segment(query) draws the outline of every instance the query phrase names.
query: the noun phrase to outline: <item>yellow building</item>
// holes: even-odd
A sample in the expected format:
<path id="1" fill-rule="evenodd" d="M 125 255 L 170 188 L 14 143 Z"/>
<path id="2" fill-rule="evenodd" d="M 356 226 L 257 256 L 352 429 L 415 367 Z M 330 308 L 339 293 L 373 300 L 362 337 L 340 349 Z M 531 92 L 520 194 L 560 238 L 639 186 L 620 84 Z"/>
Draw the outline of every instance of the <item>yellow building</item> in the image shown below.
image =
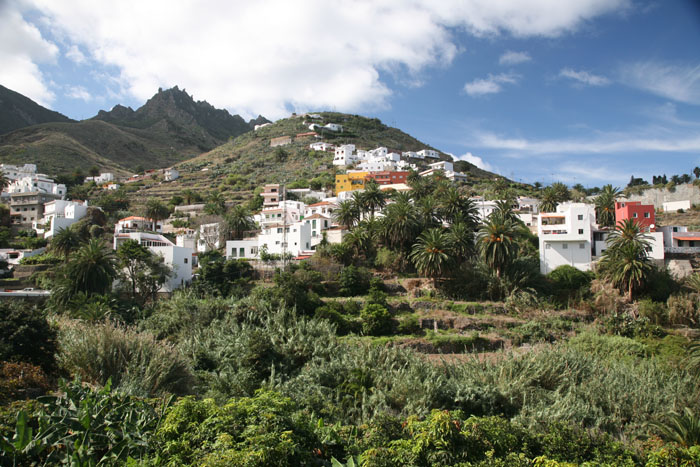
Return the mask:
<path id="1" fill-rule="evenodd" d="M 351 173 L 335 175 L 335 193 L 337 194 L 341 192 L 357 190 L 360 189 L 364 189 L 365 179 L 370 172 L 351 172 Z"/>

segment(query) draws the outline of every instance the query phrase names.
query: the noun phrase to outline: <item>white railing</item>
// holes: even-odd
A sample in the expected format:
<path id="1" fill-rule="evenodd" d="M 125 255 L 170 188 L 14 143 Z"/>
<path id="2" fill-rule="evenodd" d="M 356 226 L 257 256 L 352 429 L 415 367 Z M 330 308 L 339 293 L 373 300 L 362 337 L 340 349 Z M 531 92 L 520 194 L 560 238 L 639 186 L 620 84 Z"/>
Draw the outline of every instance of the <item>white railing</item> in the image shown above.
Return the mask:
<path id="1" fill-rule="evenodd" d="M 679 254 L 689 254 L 700 253 L 700 247 L 664 247 L 664 252 L 674 254 L 672 253 Z"/>

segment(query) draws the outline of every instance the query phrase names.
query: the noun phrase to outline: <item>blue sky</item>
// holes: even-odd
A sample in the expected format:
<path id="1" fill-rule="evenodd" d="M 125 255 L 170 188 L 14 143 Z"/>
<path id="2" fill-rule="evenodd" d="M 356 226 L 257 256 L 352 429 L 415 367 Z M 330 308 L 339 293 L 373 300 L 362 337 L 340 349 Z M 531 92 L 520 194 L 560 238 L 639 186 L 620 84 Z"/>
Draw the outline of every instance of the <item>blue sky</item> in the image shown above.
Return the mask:
<path id="1" fill-rule="evenodd" d="M 689 173 L 700 161 L 700 2 L 693 0 L 512 0 L 408 0 L 342 1 L 314 0 L 246 2 L 148 1 L 92 2 L 85 0 L 8 0 L 0 5 L 0 83 L 74 119 L 88 118 L 119 103 L 137 108 L 160 87 L 181 86 L 197 98 L 248 118 L 261 114 L 275 120 L 296 111 L 333 109 L 377 117 L 435 147 L 517 180 L 624 186 L 632 174 L 649 179 L 655 174 Z"/>

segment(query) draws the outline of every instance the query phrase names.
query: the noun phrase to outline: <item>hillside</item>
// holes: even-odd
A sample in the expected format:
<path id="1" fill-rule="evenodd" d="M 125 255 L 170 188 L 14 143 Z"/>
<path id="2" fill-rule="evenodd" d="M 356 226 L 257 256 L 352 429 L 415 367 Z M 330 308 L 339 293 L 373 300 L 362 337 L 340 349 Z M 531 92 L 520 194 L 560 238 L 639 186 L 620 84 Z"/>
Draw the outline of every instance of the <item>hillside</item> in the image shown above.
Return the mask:
<path id="1" fill-rule="evenodd" d="M 396 128 L 389 127 L 377 119 L 339 113 L 325 112 L 320 114 L 322 118 L 314 120 L 298 116 L 282 119 L 257 131 L 246 133 L 210 151 L 177 165 L 182 177 L 171 183 L 150 186 L 140 192 L 140 196 L 157 196 L 165 199 L 184 189 L 193 189 L 203 194 L 217 189 L 225 193 L 229 199 L 247 199 L 254 189 L 266 183 L 293 182 L 299 186 L 315 186 L 332 184 L 336 170 L 332 163 L 333 153 L 312 151 L 308 145 L 315 141 L 326 141 L 336 144 L 355 144 L 358 149 L 371 149 L 381 146 L 398 151 L 417 151 L 425 148 L 435 149 Z M 343 125 L 344 131 L 339 134 L 324 129 L 321 140 L 310 136 L 296 138 L 297 134 L 309 132 L 308 124 L 313 123 L 338 123 Z M 495 175 L 466 162 L 460 161 L 455 164 L 458 169 L 468 174 L 472 181 L 492 179 Z M 292 136 L 292 143 L 282 146 L 270 147 L 271 139 L 284 136 Z M 442 159 L 450 159 L 449 155 L 441 153 Z M 426 162 L 414 161 L 421 164 Z"/>
<path id="2" fill-rule="evenodd" d="M 256 123 L 268 121 L 261 117 L 246 123 L 241 117 L 216 108 L 203 101 L 196 102 L 184 91 L 175 87 L 158 93 L 136 111 L 120 105 L 108 112 L 100 111 L 94 119 L 68 123 L 47 123 L 20 129 L 0 137 L 0 162 L 12 162 L 35 163 L 42 167 L 42 171 L 55 174 L 80 168 L 85 170 L 94 165 L 102 169 L 125 173 L 133 172 L 138 168 L 145 169 L 167 167 L 219 146 L 230 138 L 235 137 L 251 130 Z"/>
<path id="3" fill-rule="evenodd" d="M 47 109 L 26 97 L 1 85 L 0 86 L 0 135 L 22 128 L 33 125 L 50 122 L 71 122 L 72 120 L 65 116 L 57 112 Z"/>

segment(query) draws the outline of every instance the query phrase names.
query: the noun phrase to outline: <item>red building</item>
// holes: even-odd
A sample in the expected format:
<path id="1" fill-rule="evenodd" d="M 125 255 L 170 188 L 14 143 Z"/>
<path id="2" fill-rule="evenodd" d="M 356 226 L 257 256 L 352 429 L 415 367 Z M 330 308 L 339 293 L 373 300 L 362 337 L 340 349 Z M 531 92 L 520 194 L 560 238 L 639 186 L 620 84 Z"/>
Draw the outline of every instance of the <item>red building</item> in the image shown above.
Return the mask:
<path id="1" fill-rule="evenodd" d="M 372 172 L 368 174 L 365 178 L 365 180 L 373 179 L 380 185 L 385 185 L 394 184 L 405 183 L 408 175 L 409 175 L 409 171 L 381 171 L 379 172 Z"/>
<path id="2" fill-rule="evenodd" d="M 642 225 L 645 231 L 654 232 L 656 231 L 655 212 L 653 205 L 643 205 L 638 201 L 624 201 L 615 203 L 615 216 L 617 225 L 623 220 L 631 219 Z"/>

